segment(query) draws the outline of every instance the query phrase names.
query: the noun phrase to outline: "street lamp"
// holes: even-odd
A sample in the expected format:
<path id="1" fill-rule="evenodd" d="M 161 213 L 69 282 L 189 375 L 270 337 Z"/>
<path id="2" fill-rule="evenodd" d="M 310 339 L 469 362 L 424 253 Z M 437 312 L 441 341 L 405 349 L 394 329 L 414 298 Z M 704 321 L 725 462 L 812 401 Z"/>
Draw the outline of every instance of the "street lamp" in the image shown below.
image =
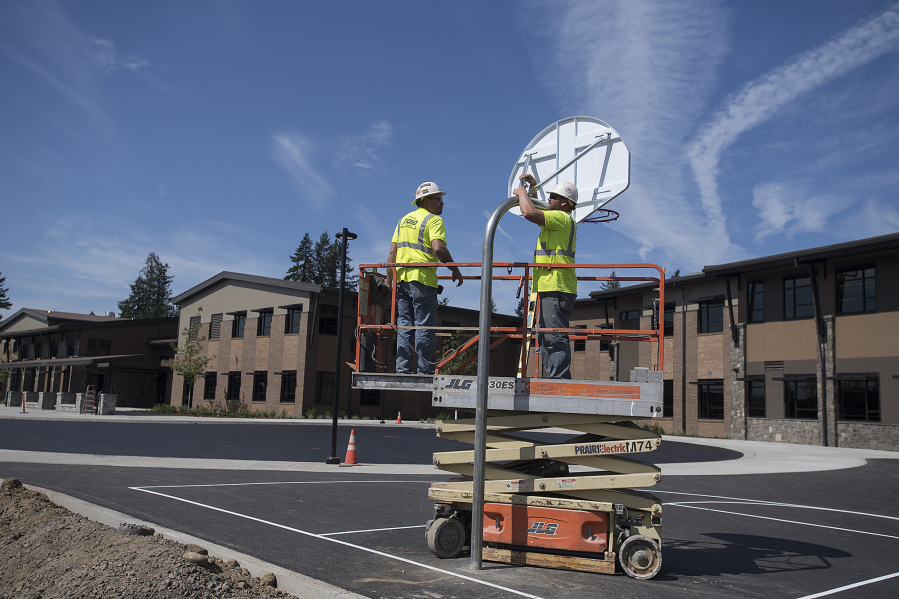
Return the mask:
<path id="1" fill-rule="evenodd" d="M 343 311 L 345 288 L 345 277 L 347 244 L 348 240 L 356 239 L 357 235 L 343 228 L 341 233 L 336 233 L 336 238 L 341 240 L 341 252 L 338 309 L 337 328 L 336 357 L 333 392 L 333 397 L 331 447 L 331 454 L 326 460 L 326 464 L 339 465 L 341 461 L 337 454 L 337 437 L 338 403 L 340 384 L 340 374 L 342 346 Z"/>

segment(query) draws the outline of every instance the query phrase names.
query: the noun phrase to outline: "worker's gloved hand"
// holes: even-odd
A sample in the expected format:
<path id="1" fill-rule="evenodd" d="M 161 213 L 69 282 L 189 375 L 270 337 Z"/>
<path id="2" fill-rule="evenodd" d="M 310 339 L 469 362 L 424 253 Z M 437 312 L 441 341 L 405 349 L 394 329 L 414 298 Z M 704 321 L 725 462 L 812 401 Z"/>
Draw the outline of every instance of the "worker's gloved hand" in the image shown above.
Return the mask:
<path id="1" fill-rule="evenodd" d="M 438 285 L 437 288 L 437 293 L 438 295 L 442 294 L 442 293 L 444 289 L 442 285 Z"/>
<path id="2" fill-rule="evenodd" d="M 378 287 L 378 292 L 385 296 L 389 296 L 391 295 L 391 291 L 389 287 L 388 287 L 384 284 L 379 284 Z"/>

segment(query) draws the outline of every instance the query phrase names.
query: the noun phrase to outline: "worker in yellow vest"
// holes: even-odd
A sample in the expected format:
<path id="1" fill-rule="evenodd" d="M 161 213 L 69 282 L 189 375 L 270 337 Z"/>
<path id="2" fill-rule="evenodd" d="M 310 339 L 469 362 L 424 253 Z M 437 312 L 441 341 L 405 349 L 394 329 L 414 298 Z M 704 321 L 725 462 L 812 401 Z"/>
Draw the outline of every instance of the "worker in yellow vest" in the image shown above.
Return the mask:
<path id="1" fill-rule="evenodd" d="M 444 192 L 433 182 L 424 182 L 416 191 L 413 203 L 418 208 L 400 219 L 394 233 L 387 263 L 415 263 L 436 262 L 452 263 L 453 259 L 446 245 L 446 236 L 442 217 Z M 435 267 L 397 267 L 397 326 L 434 327 L 436 324 L 438 281 Z M 404 329 L 400 328 L 397 347 L 396 374 L 413 374 L 413 352 L 417 357 L 417 373 L 422 374 L 433 374 L 435 367 L 434 357 L 436 341 L 435 331 L 426 329 Z M 462 284 L 463 279 L 458 267 L 449 266 L 457 287 Z M 393 273 L 388 267 L 386 284 L 391 285 Z"/>
<path id="2" fill-rule="evenodd" d="M 549 204 L 545 211 L 536 208 L 524 187 L 515 188 L 514 193 L 518 198 L 522 216 L 541 227 L 534 256 L 534 263 L 557 265 L 575 263 L 576 239 L 576 224 L 572 213 L 578 202 L 578 191 L 573 183 L 562 181 L 557 184 L 549 194 Z M 538 328 L 570 329 L 570 318 L 577 294 L 577 278 L 574 268 L 549 268 L 536 267 L 533 276 L 533 291 L 538 293 L 540 304 Z M 548 378 L 561 379 L 570 379 L 571 351 L 568 333 L 538 333 L 538 342 L 542 363 Z M 528 174 L 519 177 L 532 189 L 538 183 L 532 175 Z"/>

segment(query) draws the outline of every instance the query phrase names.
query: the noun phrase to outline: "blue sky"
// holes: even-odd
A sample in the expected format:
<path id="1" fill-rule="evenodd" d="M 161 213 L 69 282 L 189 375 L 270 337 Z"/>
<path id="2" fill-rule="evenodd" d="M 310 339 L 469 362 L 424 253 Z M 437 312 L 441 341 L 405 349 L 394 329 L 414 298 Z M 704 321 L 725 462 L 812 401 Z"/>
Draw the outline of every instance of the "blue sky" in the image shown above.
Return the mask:
<path id="1" fill-rule="evenodd" d="M 434 180 L 447 192 L 444 215 L 450 249 L 457 261 L 479 261 L 486 218 L 507 196 L 507 179 L 521 151 L 544 127 L 567 116 L 586 115 L 605 120 L 621 134 L 631 153 L 631 187 L 608 206 L 622 213 L 616 223 L 579 226 L 579 263 L 656 263 L 685 274 L 704 266 L 899 232 L 899 3 L 882 1 L 624 2 L 501 1 L 183 2 L 9 2 L 0 7 L 0 218 L 3 224 L 0 267 L 14 311 L 22 307 L 98 313 L 116 310 L 151 251 L 170 265 L 175 295 L 224 270 L 282 278 L 300 238 L 347 228 L 360 236 L 349 245 L 354 264 L 385 261 L 394 223 L 408 210 L 417 185 Z M 538 228 L 507 214 L 497 236 L 496 261 L 528 261 Z M 477 307 L 478 286 L 472 282 L 446 292 L 452 304 Z M 515 309 L 514 288 L 496 286 L 496 302 L 504 313 Z"/>

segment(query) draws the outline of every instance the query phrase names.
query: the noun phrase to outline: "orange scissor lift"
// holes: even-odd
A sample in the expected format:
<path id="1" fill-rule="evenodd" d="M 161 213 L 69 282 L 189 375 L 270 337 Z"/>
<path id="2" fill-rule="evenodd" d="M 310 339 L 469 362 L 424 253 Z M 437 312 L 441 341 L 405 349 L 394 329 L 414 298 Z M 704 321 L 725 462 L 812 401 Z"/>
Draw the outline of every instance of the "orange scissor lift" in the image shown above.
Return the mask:
<path id="1" fill-rule="evenodd" d="M 460 331 L 473 335 L 466 343 L 439 359 L 434 375 L 399 375 L 387 373 L 384 339 L 397 336 L 396 311 L 387 312 L 396 300 L 395 284 L 388 297 L 380 292 L 381 271 L 397 264 L 360 265 L 356 363 L 352 388 L 431 392 L 433 405 L 470 416 L 466 418 L 436 422 L 438 437 L 474 444 L 474 450 L 435 453 L 434 466 L 456 476 L 447 482 L 432 483 L 427 496 L 436 502 L 434 519 L 428 522 L 426 537 L 430 550 L 441 558 L 454 558 L 470 544 L 473 568 L 480 569 L 480 558 L 493 561 L 614 574 L 617 561 L 625 573 L 636 578 L 652 578 L 660 570 L 662 507 L 658 497 L 631 488 L 652 486 L 661 479 L 658 466 L 624 456 L 647 453 L 661 446 L 660 435 L 640 427 L 637 422 L 662 416 L 663 327 L 664 269 L 655 265 L 634 264 L 554 266 L 560 268 L 577 266 L 579 281 L 654 281 L 658 285 L 651 330 L 599 329 L 536 329 L 537 298 L 528 292 L 535 263 L 494 263 L 489 271 L 500 269 L 489 279 L 518 281 L 518 291 L 528 297 L 520 327 L 486 327 L 490 350 L 503 342 L 520 341 L 522 346 L 517 377 L 483 377 L 487 395 L 483 439 L 477 439 L 479 377 L 446 372 L 447 363 L 477 344 L 484 335 L 484 307 L 480 327 L 434 327 L 440 336 Z M 539 378 L 539 356 L 535 350 L 536 334 L 553 330 L 570 334 L 570 339 L 594 342 L 632 340 L 657 344 L 651 365 L 632 370 L 628 381 L 554 380 Z M 572 431 L 574 436 L 559 443 L 542 442 L 521 435 L 551 428 Z M 591 270 L 653 269 L 655 276 L 637 277 L 589 276 Z M 483 279 L 482 263 L 455 263 L 460 269 L 482 267 L 482 276 L 469 276 L 465 279 Z M 479 366 L 487 363 L 479 354 Z M 481 527 L 481 536 L 471 533 Z M 473 358 L 457 367 L 463 369 Z"/>

